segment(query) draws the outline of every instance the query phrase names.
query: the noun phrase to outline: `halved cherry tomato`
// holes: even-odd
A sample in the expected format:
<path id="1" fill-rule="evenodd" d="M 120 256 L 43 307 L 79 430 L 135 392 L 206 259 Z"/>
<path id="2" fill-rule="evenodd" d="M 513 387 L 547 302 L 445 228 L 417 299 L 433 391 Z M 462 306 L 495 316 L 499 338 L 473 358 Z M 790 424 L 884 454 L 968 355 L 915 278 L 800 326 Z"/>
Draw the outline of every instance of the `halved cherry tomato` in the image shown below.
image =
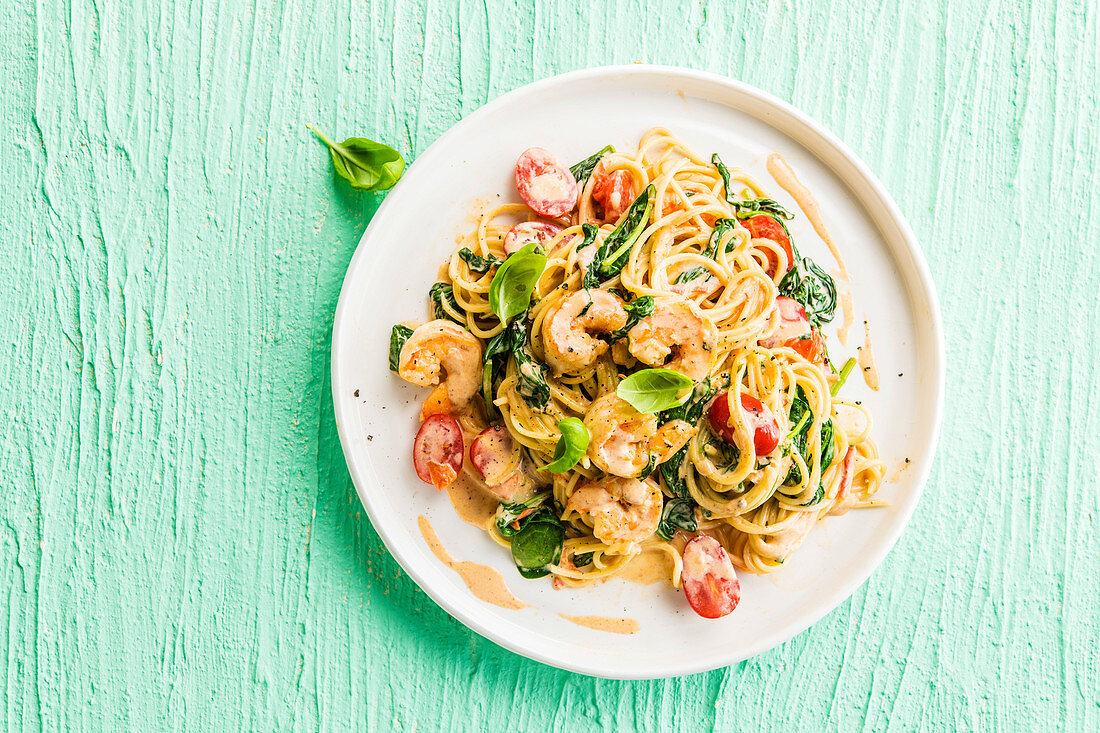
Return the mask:
<path id="1" fill-rule="evenodd" d="M 725 550 L 719 542 L 710 536 L 700 535 L 688 542 L 683 551 L 682 585 L 688 601 L 694 611 L 703 618 L 714 619 L 726 616 L 736 608 L 740 599 L 740 586 L 733 564 Z"/>
<path id="2" fill-rule="evenodd" d="M 601 162 L 593 173 L 593 183 L 592 194 L 594 199 L 602 205 L 604 212 L 604 221 L 611 223 L 616 223 L 634 200 L 635 196 L 632 176 L 626 170 L 620 169 L 613 171 L 609 174 L 605 171 Z"/>
<path id="3" fill-rule="evenodd" d="M 424 420 L 414 439 L 413 452 L 414 467 L 418 476 L 422 481 L 432 484 L 438 489 L 442 489 L 454 481 L 462 465 L 464 444 L 461 429 L 456 419 L 450 415 L 434 414 Z"/>
<path id="4" fill-rule="evenodd" d="M 797 301 L 785 296 L 778 296 L 774 302 L 781 318 L 781 322 L 777 330 L 770 337 L 759 340 L 759 344 L 766 348 L 774 348 L 810 333 L 811 329 L 807 315 L 804 309 Z"/>
<path id="5" fill-rule="evenodd" d="M 506 253 L 510 255 L 527 245 L 533 243 L 544 245 L 564 229 L 559 226 L 545 222 L 529 222 L 518 223 L 504 236 L 503 247 Z"/>
<path id="6" fill-rule="evenodd" d="M 550 218 L 562 217 L 575 207 L 579 191 L 577 181 L 567 166 L 558 158 L 543 148 L 534 147 L 525 151 L 518 158 L 515 170 L 515 180 L 520 196 L 527 205 L 539 215 Z"/>
<path id="7" fill-rule="evenodd" d="M 474 467 L 488 484 L 488 491 L 503 501 L 513 501 L 519 491 L 530 484 L 521 468 L 504 473 L 510 460 L 514 444 L 510 433 L 501 425 L 483 431 L 470 444 L 470 460 Z"/>
<path id="8" fill-rule="evenodd" d="M 763 456 L 772 453 L 778 445 L 780 436 L 778 424 L 771 412 L 760 400 L 749 394 L 742 392 L 740 399 L 742 407 L 750 416 L 750 424 L 754 429 L 754 445 L 757 456 Z M 708 414 L 713 431 L 728 443 L 734 444 L 734 428 L 730 423 L 729 391 L 723 391 L 716 397 L 709 410 Z"/>
<path id="9" fill-rule="evenodd" d="M 773 241 L 783 249 L 786 255 L 786 269 L 778 275 L 784 274 L 790 267 L 793 260 L 793 249 L 789 238 L 782 224 L 770 215 L 759 214 L 741 221 L 741 224 L 749 230 L 752 238 L 761 238 Z M 778 259 L 774 254 L 769 252 L 769 266 L 767 271 L 770 277 L 775 278 L 779 264 Z"/>
<path id="10" fill-rule="evenodd" d="M 508 463 L 513 449 L 513 440 L 509 432 L 502 426 L 496 426 L 483 431 L 475 437 L 470 446 L 470 460 L 474 467 L 482 477 L 492 480 L 500 480 L 502 471 Z"/>
<path id="11" fill-rule="evenodd" d="M 825 345 L 820 333 L 817 329 L 811 329 L 808 337 L 802 337 L 789 340 L 783 345 L 791 348 L 800 354 L 809 361 L 820 364 L 824 364 L 827 358 Z"/>

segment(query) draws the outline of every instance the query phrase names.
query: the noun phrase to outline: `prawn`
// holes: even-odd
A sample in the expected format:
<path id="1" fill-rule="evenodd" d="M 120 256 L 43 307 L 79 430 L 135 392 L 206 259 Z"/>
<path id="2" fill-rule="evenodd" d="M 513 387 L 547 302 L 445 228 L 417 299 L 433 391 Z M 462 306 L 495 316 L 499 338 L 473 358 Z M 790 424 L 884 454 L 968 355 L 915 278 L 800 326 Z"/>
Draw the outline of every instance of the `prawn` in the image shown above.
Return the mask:
<path id="1" fill-rule="evenodd" d="M 651 536 L 656 529 L 661 516 L 663 505 L 663 496 L 659 488 L 654 483 L 630 478 L 606 478 L 602 480 L 582 485 L 567 499 L 566 508 L 585 516 L 591 521 L 594 537 L 606 544 L 641 542 Z"/>
<path id="2" fill-rule="evenodd" d="M 425 402 L 420 415 L 421 421 L 434 414 L 453 414 L 464 408 L 479 390 L 481 385 L 482 350 L 478 339 L 460 326 L 448 320 L 438 319 L 426 323 L 415 329 L 400 352 L 398 374 L 407 381 L 422 386 L 436 386 Z"/>
<path id="3" fill-rule="evenodd" d="M 545 319 L 543 326 L 544 355 L 547 364 L 553 368 L 556 374 L 579 372 L 593 364 L 610 346 L 604 341 L 597 338 L 592 334 L 607 334 L 624 327 L 627 321 L 627 314 L 620 299 L 609 291 L 596 289 L 577 291 L 565 296 Z"/>
<path id="4" fill-rule="evenodd" d="M 639 321 L 628 333 L 630 353 L 640 361 L 652 367 L 665 367 L 682 373 L 697 382 L 705 378 L 713 367 L 718 337 L 718 330 L 715 324 L 703 314 L 695 303 L 679 296 L 663 296 L 655 300 L 653 312 Z"/>
<path id="5" fill-rule="evenodd" d="M 638 477 L 655 460 L 655 465 L 663 462 L 682 447 L 697 432 L 697 428 L 682 420 L 672 420 L 658 427 L 658 418 L 655 414 L 642 413 L 612 392 L 604 395 L 592 403 L 584 417 L 584 423 L 590 434 L 588 454 L 593 463 L 604 472 L 621 477 Z"/>

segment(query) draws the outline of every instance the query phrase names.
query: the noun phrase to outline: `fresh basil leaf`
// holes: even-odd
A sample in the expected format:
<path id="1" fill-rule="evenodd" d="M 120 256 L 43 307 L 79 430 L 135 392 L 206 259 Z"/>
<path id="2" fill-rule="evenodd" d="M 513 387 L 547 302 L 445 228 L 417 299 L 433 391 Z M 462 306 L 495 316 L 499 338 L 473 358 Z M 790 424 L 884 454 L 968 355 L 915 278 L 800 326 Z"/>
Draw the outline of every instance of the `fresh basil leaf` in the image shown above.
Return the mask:
<path id="1" fill-rule="evenodd" d="M 517 391 L 531 407 L 538 409 L 544 409 L 550 397 L 550 389 L 546 379 L 546 369 L 544 365 L 535 360 L 528 347 L 528 336 L 524 318 L 516 318 L 506 328 L 491 339 L 486 347 L 484 358 L 482 385 L 482 395 L 487 414 L 491 420 L 498 413 L 493 403 L 494 385 L 503 376 L 509 355 L 516 360 L 518 379 Z"/>
<path id="2" fill-rule="evenodd" d="M 609 344 L 626 337 L 631 329 L 635 327 L 641 319 L 651 314 L 654 308 L 654 299 L 650 296 L 642 296 L 624 305 L 624 309 L 627 314 L 627 321 L 623 327 L 614 331 L 607 335 L 606 340 Z"/>
<path id="3" fill-rule="evenodd" d="M 565 536 L 565 529 L 557 518 L 550 514 L 547 516 L 540 516 L 529 521 L 511 538 L 511 550 L 514 561 L 521 575 L 526 578 L 534 578 L 541 577 L 549 573 L 548 566 L 560 562 Z"/>
<path id="4" fill-rule="evenodd" d="M 582 242 L 576 248 L 576 252 L 594 244 L 599 230 L 596 226 L 588 223 L 581 224 L 583 238 Z"/>
<path id="5" fill-rule="evenodd" d="M 399 367 L 400 353 L 404 345 L 414 330 L 401 324 L 393 325 L 389 345 L 389 353 L 388 364 L 391 371 L 397 372 Z"/>
<path id="6" fill-rule="evenodd" d="M 585 567 L 593 562 L 594 553 L 590 552 L 573 555 L 573 565 L 577 568 Z"/>
<path id="7" fill-rule="evenodd" d="M 651 184 L 644 189 L 627 210 L 615 228 L 602 243 L 585 273 L 583 286 L 587 288 L 598 287 L 599 283 L 612 278 L 620 272 L 628 259 L 631 249 L 635 245 L 649 220 L 656 191 L 655 187 Z"/>
<path id="8" fill-rule="evenodd" d="M 712 435 L 707 445 L 711 452 L 717 456 L 711 459 L 717 467 L 723 470 L 731 470 L 740 460 L 741 453 L 739 448 L 735 445 L 728 443 L 723 439 Z"/>
<path id="9" fill-rule="evenodd" d="M 546 367 L 535 359 L 528 348 L 528 341 L 526 327 L 522 319 L 516 319 L 510 327 L 519 331 L 513 338 L 512 355 L 516 362 L 517 373 L 518 377 L 517 391 L 529 406 L 540 410 L 544 408 L 549 400 L 551 392 L 546 379 Z"/>
<path id="10" fill-rule="evenodd" d="M 809 258 L 801 257 L 795 248 L 793 265 L 778 285 L 779 294 L 793 299 L 801 304 L 805 310 L 811 326 L 818 328 L 833 319 L 837 305 L 837 292 L 834 279 Z"/>
<path id="11" fill-rule="evenodd" d="M 674 497 L 666 501 L 662 511 L 662 515 L 657 527 L 656 534 L 667 541 L 671 539 L 677 529 L 683 529 L 687 531 L 695 531 L 698 527 L 694 511 L 696 504 L 691 498 Z"/>
<path id="12" fill-rule="evenodd" d="M 831 418 L 823 422 L 820 437 L 821 455 L 820 464 L 823 471 L 832 463 L 835 451 L 835 428 Z"/>
<path id="13" fill-rule="evenodd" d="M 398 152 L 389 146 L 366 138 L 351 137 L 338 144 L 330 140 L 315 127 L 308 127 L 328 146 L 336 173 L 356 189 L 372 191 L 386 190 L 394 186 L 403 174 L 406 162 Z"/>
<path id="14" fill-rule="evenodd" d="M 735 193 L 730 186 L 731 175 L 718 154 L 714 153 L 712 157 L 712 163 L 717 169 L 722 179 L 727 202 L 734 207 L 739 219 L 744 219 L 759 214 L 768 214 L 778 219 L 782 225 L 782 219 L 792 220 L 793 215 L 788 212 L 777 202 L 771 199 L 763 198 L 741 200 L 735 199 Z"/>
<path id="15" fill-rule="evenodd" d="M 547 491 L 534 495 L 525 501 L 516 503 L 502 503 L 498 506 L 494 520 L 498 532 L 502 537 L 510 538 L 520 531 L 527 521 L 535 516 L 536 511 L 550 510 L 543 506 L 551 496 L 551 492 Z"/>
<path id="16" fill-rule="evenodd" d="M 531 243 L 510 256 L 497 270 L 490 285 L 489 294 L 490 307 L 503 323 L 507 323 L 515 316 L 526 311 L 530 304 L 531 296 L 546 265 L 547 257 L 537 243 Z"/>
<path id="17" fill-rule="evenodd" d="M 697 279 L 707 273 L 709 273 L 709 269 L 703 266 L 697 266 L 697 267 L 684 271 L 680 272 L 674 280 L 672 284 L 682 284 Z"/>
<path id="18" fill-rule="evenodd" d="M 561 436 L 556 444 L 553 461 L 543 468 L 552 473 L 561 473 L 572 469 L 586 453 L 590 440 L 590 434 L 587 428 L 579 418 L 571 417 L 559 421 L 558 426 Z"/>
<path id="19" fill-rule="evenodd" d="M 482 396 L 487 416 L 491 420 L 497 415 L 497 409 L 494 403 L 493 391 L 496 382 L 503 374 L 507 359 L 511 352 L 513 335 L 510 329 L 506 328 L 491 339 L 486 346 L 484 358 L 482 385 Z"/>
<path id="20" fill-rule="evenodd" d="M 608 145 L 603 148 L 593 155 L 585 159 L 570 167 L 570 170 L 577 182 L 579 187 L 583 188 L 585 182 L 590 176 L 596 166 L 599 162 L 606 154 L 615 152 L 614 145 Z"/>
<path id="21" fill-rule="evenodd" d="M 812 506 L 821 502 L 824 498 L 825 494 L 825 490 L 823 485 L 819 484 L 814 496 L 800 506 Z"/>
<path id="22" fill-rule="evenodd" d="M 472 250 L 468 248 L 463 248 L 459 250 L 459 256 L 467 265 L 471 271 L 480 274 L 484 274 L 494 267 L 498 267 L 502 261 L 494 256 L 490 255 L 483 257 L 474 254 Z"/>
<path id="23" fill-rule="evenodd" d="M 683 475 L 682 468 L 689 449 L 685 446 L 659 465 L 659 472 L 666 488 L 669 493 L 676 497 L 688 497 L 687 481 Z"/>
<path id="24" fill-rule="evenodd" d="M 643 413 L 654 413 L 669 409 L 680 405 L 690 397 L 690 389 L 694 383 L 689 377 L 668 368 L 642 369 L 630 375 L 619 384 L 616 391 L 618 396 Z"/>
<path id="25" fill-rule="evenodd" d="M 608 292 L 614 294 L 626 303 L 630 303 L 634 299 L 635 295 L 634 293 L 624 288 L 608 288 Z"/>
<path id="26" fill-rule="evenodd" d="M 682 420 L 693 426 L 698 424 L 718 388 L 705 381 L 696 384 L 690 396 L 683 404 L 660 413 L 659 421 L 662 425 L 673 420 Z M 660 464 L 659 469 L 666 490 L 674 497 L 690 499 L 683 467 L 687 458 L 689 448 L 686 445 Z"/>
<path id="27" fill-rule="evenodd" d="M 708 242 L 707 249 L 702 253 L 706 256 L 712 259 L 717 259 L 718 251 L 721 241 L 725 237 L 726 233 L 735 229 L 737 224 L 735 219 L 721 218 L 716 221 Z M 730 237 L 726 243 L 725 250 L 727 253 L 733 250 L 734 246 L 734 240 Z"/>
<path id="28" fill-rule="evenodd" d="M 436 319 L 448 319 L 466 327 L 465 310 L 459 305 L 454 297 L 452 285 L 438 281 L 429 289 L 429 298 L 433 305 L 433 314 Z"/>
<path id="29" fill-rule="evenodd" d="M 696 385 L 688 399 L 680 405 L 665 411 L 659 417 L 659 423 L 663 424 L 676 419 L 682 420 L 694 426 L 700 419 L 705 409 L 718 389 L 705 380 Z"/>

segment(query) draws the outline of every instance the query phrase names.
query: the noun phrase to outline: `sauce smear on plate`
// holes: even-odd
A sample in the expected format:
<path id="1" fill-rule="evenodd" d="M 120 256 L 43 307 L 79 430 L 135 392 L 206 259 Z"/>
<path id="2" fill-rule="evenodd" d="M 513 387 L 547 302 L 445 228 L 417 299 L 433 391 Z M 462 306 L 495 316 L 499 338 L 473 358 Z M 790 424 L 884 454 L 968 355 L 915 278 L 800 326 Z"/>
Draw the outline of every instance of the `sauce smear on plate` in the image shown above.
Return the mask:
<path id="1" fill-rule="evenodd" d="M 636 620 L 628 618 L 619 618 L 599 616 L 572 616 L 564 614 L 558 614 L 563 618 L 575 624 L 600 631 L 627 635 L 636 633 L 640 630 L 640 626 Z"/>
<path id="2" fill-rule="evenodd" d="M 807 188 L 799 181 L 794 172 L 782 156 L 777 153 L 771 153 L 767 160 L 767 169 L 778 184 L 792 196 L 823 241 L 827 244 L 834 258 L 838 264 L 840 273 L 843 279 L 848 280 L 849 276 L 846 266 L 834 242 L 824 224 L 819 204 Z"/>
<path id="3" fill-rule="evenodd" d="M 528 607 L 512 594 L 506 585 L 502 575 L 497 571 L 489 566 L 467 561 L 455 561 L 444 548 L 429 520 L 422 515 L 418 517 L 418 526 L 423 537 L 429 547 L 439 560 L 457 573 L 476 597 L 485 602 L 507 609 L 517 610 Z"/>

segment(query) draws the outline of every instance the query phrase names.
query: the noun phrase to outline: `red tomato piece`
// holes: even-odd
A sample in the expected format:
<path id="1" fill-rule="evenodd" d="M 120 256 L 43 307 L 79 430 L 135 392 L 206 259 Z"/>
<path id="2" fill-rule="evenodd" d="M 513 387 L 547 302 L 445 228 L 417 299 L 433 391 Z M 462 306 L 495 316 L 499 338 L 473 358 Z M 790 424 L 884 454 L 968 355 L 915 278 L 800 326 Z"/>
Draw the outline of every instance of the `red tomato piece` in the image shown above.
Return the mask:
<path id="1" fill-rule="evenodd" d="M 688 601 L 694 611 L 703 618 L 714 619 L 729 615 L 737 606 L 740 599 L 740 586 L 733 564 L 725 550 L 719 542 L 710 536 L 702 535 L 696 537 L 686 544 L 683 553 L 682 585 Z"/>
<path id="2" fill-rule="evenodd" d="M 500 474 L 507 465 L 511 456 L 513 448 L 513 440 L 509 432 L 502 426 L 496 426 L 483 431 L 472 441 L 470 448 L 470 460 L 474 467 L 482 477 L 497 480 L 501 478 Z"/>
<path id="3" fill-rule="evenodd" d="M 752 238 L 768 239 L 780 246 L 786 253 L 787 269 L 789 269 L 793 260 L 793 249 L 789 238 L 783 226 L 774 217 L 764 214 L 759 214 L 741 221 L 742 226 L 749 230 Z M 774 254 L 769 252 L 767 273 L 774 279 L 779 265 L 778 259 Z M 779 275 L 785 274 L 786 269 Z"/>
<path id="4" fill-rule="evenodd" d="M 562 217 L 575 207 L 579 191 L 577 181 L 567 166 L 558 158 L 544 149 L 533 146 L 518 157 L 515 170 L 515 180 L 519 194 L 528 207 L 541 216 L 552 218 Z"/>
<path id="5" fill-rule="evenodd" d="M 523 222 L 516 225 L 504 236 L 503 247 L 507 255 L 513 254 L 529 244 L 534 243 L 545 246 L 555 236 L 563 230 L 560 226 L 545 222 Z"/>
<path id="6" fill-rule="evenodd" d="M 601 162 L 593 173 L 593 183 L 592 194 L 594 199 L 603 206 L 604 214 L 604 221 L 611 223 L 617 223 L 636 197 L 634 191 L 633 179 L 627 170 L 618 169 L 610 173 L 606 173 Z"/>
<path id="7" fill-rule="evenodd" d="M 817 329 L 811 329 L 808 337 L 803 337 L 792 339 L 784 343 L 784 346 L 791 348 L 797 352 L 809 361 L 820 364 L 824 364 L 827 359 L 827 354 L 823 338 Z"/>
<path id="8" fill-rule="evenodd" d="M 780 437 L 778 424 L 771 412 L 758 398 L 742 392 L 740 399 L 742 407 L 749 416 L 749 424 L 754 430 L 754 446 L 757 456 L 763 456 L 772 453 L 778 445 Z M 730 423 L 729 391 L 723 391 L 716 397 L 709 410 L 708 416 L 715 433 L 728 443 L 734 444 L 734 428 Z"/>
<path id="9" fill-rule="evenodd" d="M 775 304 L 780 315 L 781 321 L 778 329 L 768 338 L 760 339 L 759 344 L 766 348 L 775 348 L 810 333 L 811 329 L 807 315 L 804 309 L 797 301 L 785 296 L 777 296 Z"/>
<path id="10" fill-rule="evenodd" d="M 421 481 L 432 484 L 438 489 L 443 489 L 455 479 L 462 465 L 464 445 L 461 428 L 453 416 L 442 414 L 433 414 L 425 419 L 415 436 L 413 448 L 413 459 L 416 472 Z"/>
<path id="11" fill-rule="evenodd" d="M 855 447 L 849 447 L 842 464 L 840 481 L 834 505 L 828 514 L 838 516 L 847 513 L 857 502 L 857 496 L 851 492 L 854 478 L 854 464 L 856 452 Z"/>

